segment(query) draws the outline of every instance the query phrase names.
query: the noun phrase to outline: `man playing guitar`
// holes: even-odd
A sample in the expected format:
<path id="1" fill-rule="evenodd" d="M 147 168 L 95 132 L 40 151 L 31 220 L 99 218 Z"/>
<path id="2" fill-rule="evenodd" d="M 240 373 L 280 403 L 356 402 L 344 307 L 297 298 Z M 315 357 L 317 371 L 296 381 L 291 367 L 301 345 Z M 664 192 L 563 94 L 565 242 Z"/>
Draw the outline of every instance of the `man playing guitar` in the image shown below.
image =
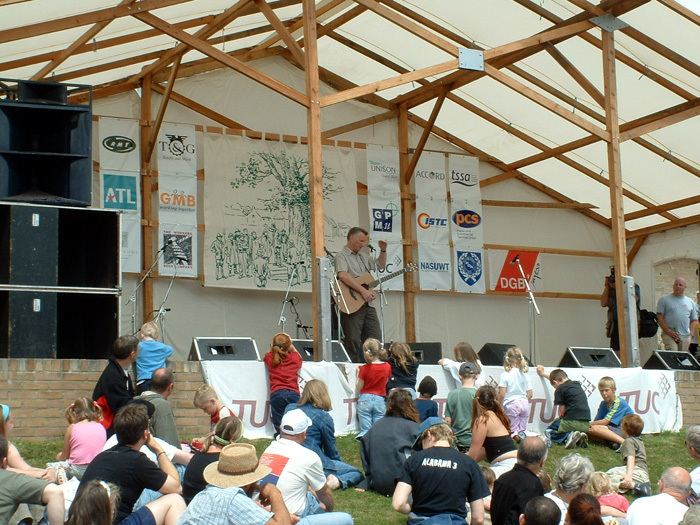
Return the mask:
<path id="1" fill-rule="evenodd" d="M 341 313 L 341 324 L 344 335 L 343 340 L 347 351 L 354 362 L 363 362 L 362 342 L 369 337 L 381 339 L 381 329 L 376 311 L 370 304 L 375 299 L 376 295 L 374 291 L 366 288 L 357 280 L 358 276 L 377 269 L 384 269 L 386 262 L 386 256 L 387 243 L 381 240 L 377 242 L 380 250 L 377 258 L 371 255 L 370 250 L 375 251 L 372 247 L 368 245 L 368 231 L 359 227 L 351 227 L 347 234 L 347 243 L 335 258 L 335 265 L 338 279 L 344 284 L 361 295 L 365 302 L 355 313 Z"/>

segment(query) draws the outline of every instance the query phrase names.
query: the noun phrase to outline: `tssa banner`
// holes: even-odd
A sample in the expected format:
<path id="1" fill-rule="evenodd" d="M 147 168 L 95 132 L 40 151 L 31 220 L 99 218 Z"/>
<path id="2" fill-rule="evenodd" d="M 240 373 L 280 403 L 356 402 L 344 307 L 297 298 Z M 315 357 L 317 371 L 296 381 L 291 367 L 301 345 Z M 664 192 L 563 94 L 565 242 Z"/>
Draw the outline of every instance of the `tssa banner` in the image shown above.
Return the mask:
<path id="1" fill-rule="evenodd" d="M 540 252 L 535 251 L 513 250 L 488 250 L 490 285 L 490 290 L 513 292 L 524 292 L 526 288 L 525 280 L 526 278 L 532 289 L 536 289 L 538 280 L 542 279 L 542 267 L 540 259 Z M 524 280 L 520 270 L 521 266 L 525 276 Z"/>

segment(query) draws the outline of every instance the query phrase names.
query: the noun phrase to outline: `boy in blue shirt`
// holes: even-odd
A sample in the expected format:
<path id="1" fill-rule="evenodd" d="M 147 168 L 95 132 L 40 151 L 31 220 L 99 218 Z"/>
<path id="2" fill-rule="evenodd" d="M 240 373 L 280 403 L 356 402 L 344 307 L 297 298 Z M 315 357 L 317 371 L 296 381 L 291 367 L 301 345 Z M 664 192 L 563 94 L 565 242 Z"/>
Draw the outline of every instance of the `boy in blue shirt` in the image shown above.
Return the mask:
<path id="1" fill-rule="evenodd" d="M 144 324 L 140 329 L 139 336 L 141 340 L 139 343 L 139 351 L 136 361 L 137 384 L 136 388 L 139 395 L 150 389 L 153 372 L 158 369 L 166 367 L 166 360 L 172 355 L 173 351 L 172 347 L 162 342 L 157 340 L 160 336 L 160 331 L 156 323 L 152 321 Z"/>
<path id="2" fill-rule="evenodd" d="M 623 417 L 629 414 L 635 414 L 626 401 L 616 395 L 616 385 L 613 378 L 607 376 L 600 379 L 598 386 L 599 391 L 603 399 L 599 407 L 594 422 L 592 420 L 588 433 L 591 438 L 599 441 L 611 443 L 613 449 L 617 450 L 624 441 L 625 438 L 620 427 Z"/>

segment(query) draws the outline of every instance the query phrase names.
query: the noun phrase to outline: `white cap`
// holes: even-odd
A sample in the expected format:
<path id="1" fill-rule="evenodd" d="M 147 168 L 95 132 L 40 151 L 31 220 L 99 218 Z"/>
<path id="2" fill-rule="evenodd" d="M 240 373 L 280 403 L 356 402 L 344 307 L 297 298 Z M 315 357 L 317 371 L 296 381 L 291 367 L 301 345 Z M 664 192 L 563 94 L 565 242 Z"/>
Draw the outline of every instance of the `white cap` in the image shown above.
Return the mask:
<path id="1" fill-rule="evenodd" d="M 285 434 L 292 435 L 297 435 L 306 431 L 312 424 L 312 420 L 300 409 L 293 409 L 283 415 L 280 426 L 280 431 Z"/>

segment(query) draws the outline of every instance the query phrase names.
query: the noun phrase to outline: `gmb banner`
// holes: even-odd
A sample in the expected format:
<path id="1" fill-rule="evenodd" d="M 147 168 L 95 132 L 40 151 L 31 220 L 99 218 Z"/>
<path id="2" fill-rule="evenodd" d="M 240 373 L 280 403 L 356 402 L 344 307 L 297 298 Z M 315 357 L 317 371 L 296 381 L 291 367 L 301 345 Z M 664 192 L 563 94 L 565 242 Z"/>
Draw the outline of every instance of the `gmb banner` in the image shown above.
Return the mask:
<path id="1" fill-rule="evenodd" d="M 159 221 L 163 223 L 172 224 L 197 226 L 197 178 L 191 175 L 187 176 L 175 175 L 168 173 L 160 173 L 158 180 L 159 208 Z"/>
<path id="2" fill-rule="evenodd" d="M 367 170 L 368 204 L 370 237 L 375 241 L 380 240 L 400 240 L 402 237 L 399 157 L 397 148 L 368 145 L 367 150 Z"/>

